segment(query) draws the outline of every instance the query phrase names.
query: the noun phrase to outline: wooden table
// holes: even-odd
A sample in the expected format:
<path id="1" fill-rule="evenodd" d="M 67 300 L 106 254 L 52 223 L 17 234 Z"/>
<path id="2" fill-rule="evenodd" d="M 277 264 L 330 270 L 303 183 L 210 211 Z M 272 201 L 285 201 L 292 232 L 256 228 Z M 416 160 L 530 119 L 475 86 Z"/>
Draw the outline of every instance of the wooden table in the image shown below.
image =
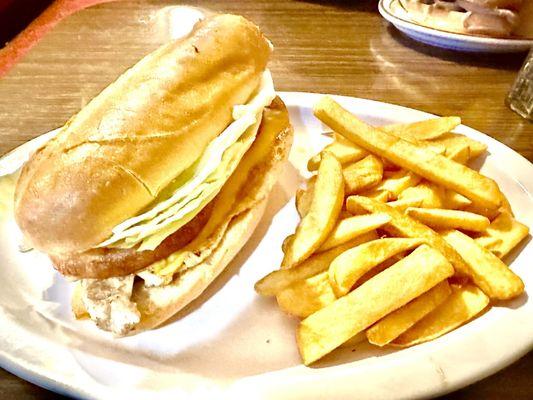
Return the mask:
<path id="1" fill-rule="evenodd" d="M 258 23 L 276 47 L 270 67 L 279 90 L 332 93 L 362 97 L 403 105 L 440 115 L 460 115 L 464 123 L 492 136 L 533 162 L 533 126 L 506 108 L 504 99 L 525 55 L 470 55 L 441 50 L 416 43 L 404 37 L 384 21 L 377 12 L 377 0 L 358 0 L 349 5 L 339 1 L 189 1 L 192 5 L 241 14 Z M 36 136 L 59 126 L 127 67 L 156 46 L 176 24 L 162 8 L 171 5 L 168 1 L 127 2 L 102 4 L 80 12 L 61 23 L 0 81 L 0 155 Z M 450 398 L 528 399 L 533 397 L 533 352 L 511 366 L 493 376 L 448 396 Z M 0 370 L 0 397 L 22 399 L 59 397 Z"/>

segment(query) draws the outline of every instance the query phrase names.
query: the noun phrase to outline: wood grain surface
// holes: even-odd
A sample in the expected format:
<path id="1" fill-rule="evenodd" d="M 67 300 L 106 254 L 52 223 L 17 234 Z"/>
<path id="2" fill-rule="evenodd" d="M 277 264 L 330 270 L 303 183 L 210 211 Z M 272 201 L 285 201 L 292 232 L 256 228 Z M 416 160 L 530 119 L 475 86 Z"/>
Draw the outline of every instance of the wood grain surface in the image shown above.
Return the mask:
<path id="1" fill-rule="evenodd" d="M 512 112 L 504 104 L 505 97 L 524 58 L 524 54 L 512 55 L 464 54 L 433 48 L 413 42 L 388 25 L 378 14 L 376 0 L 362 0 L 349 2 L 307 1 L 188 1 L 192 5 L 213 10 L 241 14 L 258 23 L 276 47 L 270 67 L 279 90 L 318 92 L 348 95 L 399 104 L 440 115 L 460 115 L 464 123 L 497 139 L 533 162 L 533 125 Z M 172 17 L 172 1 L 125 1 L 96 6 L 73 15 L 59 24 L 13 69 L 0 82 L 0 154 L 5 153 L 29 139 L 62 125 L 89 100 L 129 66 L 181 28 L 183 23 Z M 533 352 L 520 361 L 497 374 L 446 397 L 454 399 L 532 399 Z M 7 399 L 60 398 L 0 369 L 0 398 Z"/>

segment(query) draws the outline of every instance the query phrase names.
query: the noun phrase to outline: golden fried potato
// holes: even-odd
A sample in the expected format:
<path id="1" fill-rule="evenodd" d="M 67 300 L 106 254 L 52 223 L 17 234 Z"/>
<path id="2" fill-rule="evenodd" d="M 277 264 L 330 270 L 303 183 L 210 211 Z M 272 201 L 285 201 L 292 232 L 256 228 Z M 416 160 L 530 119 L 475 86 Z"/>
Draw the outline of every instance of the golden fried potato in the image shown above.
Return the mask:
<path id="1" fill-rule="evenodd" d="M 338 255 L 351 248 L 368 241 L 377 239 L 377 235 L 375 231 L 371 231 L 356 238 L 344 244 L 330 250 L 313 255 L 303 262 L 292 268 L 288 269 L 281 269 L 272 272 L 257 282 L 254 287 L 257 293 L 266 296 L 275 295 L 287 287 L 296 282 L 310 277 L 325 271 L 329 268 L 330 264 Z"/>
<path id="2" fill-rule="evenodd" d="M 314 113 L 316 117 L 336 131 L 355 143 L 378 156 L 386 158 L 392 162 L 426 179 L 458 192 L 481 206 L 494 209 L 499 207 L 501 202 L 501 194 L 496 182 L 465 166 L 433 152 L 419 147 L 413 144 L 375 128 L 361 121 L 338 104 L 330 96 L 325 96 L 314 106 Z"/>
<path id="3" fill-rule="evenodd" d="M 311 315 L 301 322 L 297 333 L 297 343 L 304 364 L 308 365 L 327 354 L 360 332 L 364 330 L 391 312 L 401 307 L 453 274 L 453 267 L 439 252 L 423 244 L 408 256 L 379 274 L 345 296 L 340 298 Z"/>
<path id="4" fill-rule="evenodd" d="M 371 189 L 371 190 L 360 193 L 359 195 L 369 198 L 376 201 L 384 203 L 388 202 L 391 196 L 390 192 L 386 191 L 375 191 Z M 354 215 L 359 215 L 368 213 L 368 211 L 361 207 L 357 207 L 356 203 L 352 205 L 351 209 L 347 211 Z"/>
<path id="5" fill-rule="evenodd" d="M 399 194 L 398 199 L 402 200 L 413 199 L 422 199 L 420 207 L 427 208 L 443 208 L 445 204 L 445 190 L 443 187 L 427 181 L 424 181 L 415 186 L 407 188 Z"/>
<path id="6" fill-rule="evenodd" d="M 462 147 L 459 147 L 451 149 L 446 149 L 445 154 L 446 157 L 458 163 L 465 165 L 467 164 L 471 157 L 471 152 L 470 147 L 466 146 Z"/>
<path id="7" fill-rule="evenodd" d="M 390 216 L 384 213 L 377 213 L 373 214 L 353 216 L 340 220 L 324 243 L 321 246 L 318 251 L 324 251 L 338 246 L 355 238 L 356 237 L 379 228 L 391 220 Z"/>
<path id="8" fill-rule="evenodd" d="M 412 139 L 413 140 L 428 140 L 435 139 L 454 129 L 462 123 L 460 117 L 452 116 L 449 117 L 442 117 L 418 121 L 413 123 L 395 124 L 380 127 L 378 128 L 384 131 L 393 134 L 406 140 Z"/>
<path id="9" fill-rule="evenodd" d="M 306 317 L 321 309 L 337 299 L 328 281 L 327 270 L 314 276 L 296 282 L 279 292 L 276 296 L 279 307 L 286 313 L 302 318 Z"/>
<path id="10" fill-rule="evenodd" d="M 423 239 L 385 238 L 361 244 L 344 252 L 335 258 L 331 263 L 329 269 L 329 281 L 337 297 L 341 297 L 350 291 L 354 284 L 369 271 L 376 266 L 395 255 L 414 248 L 423 243 Z"/>
<path id="11" fill-rule="evenodd" d="M 308 162 L 307 167 L 309 171 L 313 171 L 317 170 L 321 161 L 323 152 L 326 151 L 331 153 L 338 159 L 341 164 L 345 164 L 358 161 L 362 159 L 368 155 L 368 152 L 342 136 L 343 135 L 334 134 L 334 141 L 328 145 L 318 154 L 312 157 Z"/>
<path id="12" fill-rule="evenodd" d="M 485 144 L 472 139 L 464 135 L 452 133 L 448 133 L 436 139 L 431 142 L 436 143 L 446 146 L 446 156 L 462 151 L 463 148 L 469 148 L 470 158 L 475 158 L 486 152 L 487 148 Z"/>
<path id="13" fill-rule="evenodd" d="M 337 159 L 329 153 L 325 152 L 322 157 L 310 207 L 307 213 L 301 221 L 297 228 L 293 239 L 286 250 L 282 263 L 282 268 L 290 268 L 305 260 L 316 250 L 321 246 L 335 226 L 344 201 L 344 182 L 341 165 Z"/>
<path id="14" fill-rule="evenodd" d="M 429 141 L 414 140 L 410 140 L 404 139 L 407 141 L 417 146 L 417 147 L 431 151 L 437 154 L 444 155 L 446 151 L 446 147 L 440 144 Z"/>
<path id="15" fill-rule="evenodd" d="M 513 213 L 511 205 L 509 201 L 506 196 L 502 193 L 501 194 L 501 201 L 500 212 L 504 212 L 504 211 L 508 213 L 512 216 L 514 217 L 514 213 Z"/>
<path id="16" fill-rule="evenodd" d="M 428 208 L 419 208 L 411 207 L 406 210 L 406 214 L 412 217 L 434 229 L 458 229 L 476 232 L 483 232 L 490 225 L 490 221 L 486 217 L 476 214 L 464 211 L 444 209 Z"/>
<path id="17" fill-rule="evenodd" d="M 349 196 L 346 203 L 348 211 L 361 208 L 369 212 L 383 212 L 388 213 L 393 219 L 382 228 L 393 236 L 416 238 L 423 238 L 428 244 L 442 253 L 453 265 L 458 273 L 464 276 L 473 277 L 469 267 L 453 247 L 448 244 L 440 235 L 427 226 L 404 214 L 382 203 L 360 196 Z"/>
<path id="18" fill-rule="evenodd" d="M 407 347 L 429 341 L 437 338 L 455 329 L 473 318 L 484 310 L 489 305 L 489 298 L 478 288 L 475 285 L 469 284 L 461 287 L 452 285 L 452 293 L 443 303 L 408 330 L 398 337 L 390 344 L 397 347 Z"/>
<path id="19" fill-rule="evenodd" d="M 470 200 L 456 192 L 449 190 L 445 190 L 444 208 L 451 209 L 460 209 L 468 206 L 472 204 Z"/>
<path id="20" fill-rule="evenodd" d="M 393 199 L 397 199 L 399 194 L 408 188 L 416 185 L 420 182 L 421 178 L 415 174 L 409 171 L 403 170 L 397 171 L 384 173 L 384 178 L 377 186 L 372 189 L 375 191 L 386 191 L 390 193 L 389 200 L 392 196 Z"/>
<path id="21" fill-rule="evenodd" d="M 448 230 L 441 233 L 442 237 L 457 251 L 469 266 L 472 273 L 473 282 L 488 296 L 492 299 L 497 300 L 505 300 L 515 298 L 524 292 L 524 285 L 521 279 L 512 271 L 497 257 L 468 236 L 456 230 Z"/>
<path id="22" fill-rule="evenodd" d="M 392 195 L 389 191 L 385 190 L 376 190 L 372 189 L 367 191 L 360 193 L 361 196 L 364 196 L 380 202 L 387 202 L 392 196 Z"/>
<path id="23" fill-rule="evenodd" d="M 488 308 L 491 301 L 513 299 L 525 291 L 523 281 L 500 260 L 528 236 L 529 229 L 514 219 L 508 199 L 503 195 L 495 181 L 468 167 L 468 162 L 486 151 L 487 145 L 463 135 L 450 132 L 462 122 L 459 117 L 445 117 L 405 124 L 397 124 L 374 128 L 361 121 L 329 97 L 325 95 L 314 107 L 315 116 L 334 130 L 334 141 L 308 162 L 308 170 L 317 172 L 296 195 L 296 205 L 301 221 L 294 234 L 287 237 L 282 246 L 284 256 L 280 269 L 269 274 L 255 284 L 258 294 L 276 296 L 280 308 L 288 314 L 302 318 L 297 333 L 298 348 L 304 364 L 309 365 L 338 347 L 352 347 L 365 340 L 377 346 L 406 347 L 437 338 L 475 317 Z M 468 231 L 472 238 L 460 231 Z"/>
<path id="24" fill-rule="evenodd" d="M 310 208 L 314 193 L 314 189 L 316 181 L 316 174 L 307 181 L 307 185 L 306 189 L 298 189 L 296 192 L 295 199 L 297 211 L 300 217 L 300 218 L 304 218 Z"/>
<path id="25" fill-rule="evenodd" d="M 371 269 L 357 280 L 352 289 L 353 290 L 366 282 L 385 270 L 398 262 L 405 257 L 407 252 L 401 252 L 387 259 Z"/>
<path id="26" fill-rule="evenodd" d="M 283 253 L 286 253 L 287 249 L 293 244 L 291 244 L 294 239 L 294 234 L 291 234 L 286 237 L 282 243 L 281 247 Z"/>
<path id="27" fill-rule="evenodd" d="M 407 208 L 412 207 L 420 207 L 423 201 L 423 199 L 422 198 L 418 198 L 412 197 L 414 198 L 408 198 L 387 202 L 386 205 L 399 211 L 405 211 Z"/>
<path id="28" fill-rule="evenodd" d="M 472 203 L 470 204 L 460 208 L 464 211 L 465 211 L 473 213 L 487 217 L 491 221 L 497 217 L 500 213 L 500 209 L 492 209 L 480 206 L 477 204 Z"/>
<path id="29" fill-rule="evenodd" d="M 343 173 L 345 184 L 345 194 L 353 194 L 368 188 L 377 184 L 382 180 L 383 174 L 383 166 L 381 159 L 372 155 L 368 155 L 368 156 L 359 161 L 351 164 L 344 168 Z"/>
<path id="30" fill-rule="evenodd" d="M 383 346 L 388 344 L 410 328 L 444 302 L 451 293 L 451 288 L 446 279 L 429 290 L 405 305 L 389 314 L 371 327 L 365 332 L 370 343 L 379 346 Z"/>
<path id="31" fill-rule="evenodd" d="M 529 228 L 525 225 L 515 220 L 509 213 L 504 211 L 497 218 L 492 221 L 490 225 L 483 234 L 475 240 L 478 244 L 486 248 L 496 255 L 500 259 L 504 257 L 524 239 L 529 235 Z"/>
<path id="32" fill-rule="evenodd" d="M 339 346 L 341 348 L 348 348 L 353 347 L 361 343 L 366 341 L 367 339 L 366 335 L 364 331 L 362 331 L 351 338 Z"/>

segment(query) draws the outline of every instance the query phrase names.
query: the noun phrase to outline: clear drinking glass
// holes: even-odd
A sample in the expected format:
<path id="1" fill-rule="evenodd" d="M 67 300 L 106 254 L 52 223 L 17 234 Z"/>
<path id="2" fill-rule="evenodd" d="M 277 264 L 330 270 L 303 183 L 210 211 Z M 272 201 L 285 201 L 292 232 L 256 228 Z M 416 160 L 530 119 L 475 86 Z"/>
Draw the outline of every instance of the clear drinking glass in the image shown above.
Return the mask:
<path id="1" fill-rule="evenodd" d="M 514 111 L 530 121 L 533 121 L 533 47 L 529 53 L 506 99 L 506 104 Z"/>

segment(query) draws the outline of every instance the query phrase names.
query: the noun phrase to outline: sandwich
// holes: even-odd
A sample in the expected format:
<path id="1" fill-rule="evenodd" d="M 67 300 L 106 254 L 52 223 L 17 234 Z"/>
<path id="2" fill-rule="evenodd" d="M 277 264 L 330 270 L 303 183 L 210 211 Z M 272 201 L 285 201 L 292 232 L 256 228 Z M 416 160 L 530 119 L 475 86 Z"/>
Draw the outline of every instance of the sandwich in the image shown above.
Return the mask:
<path id="1" fill-rule="evenodd" d="M 502 38 L 529 34 L 526 27 L 533 24 L 530 14 L 520 11 L 528 8 L 532 0 L 398 0 L 410 19 L 421 25 L 449 32 Z"/>
<path id="2" fill-rule="evenodd" d="M 63 126 L 58 135 L 35 153 L 23 167 L 16 186 L 14 208 L 16 222 L 29 246 L 47 254 L 56 270 L 75 283 L 72 299 L 72 308 L 77 318 L 90 317 L 98 327 L 119 336 L 132 334 L 157 327 L 201 294 L 245 244 L 261 218 L 267 199 L 291 147 L 293 134 L 286 107 L 276 94 L 267 64 L 273 47 L 257 26 L 239 15 L 217 15 L 198 22 L 188 36 L 164 45 L 142 59 L 92 100 Z"/>

